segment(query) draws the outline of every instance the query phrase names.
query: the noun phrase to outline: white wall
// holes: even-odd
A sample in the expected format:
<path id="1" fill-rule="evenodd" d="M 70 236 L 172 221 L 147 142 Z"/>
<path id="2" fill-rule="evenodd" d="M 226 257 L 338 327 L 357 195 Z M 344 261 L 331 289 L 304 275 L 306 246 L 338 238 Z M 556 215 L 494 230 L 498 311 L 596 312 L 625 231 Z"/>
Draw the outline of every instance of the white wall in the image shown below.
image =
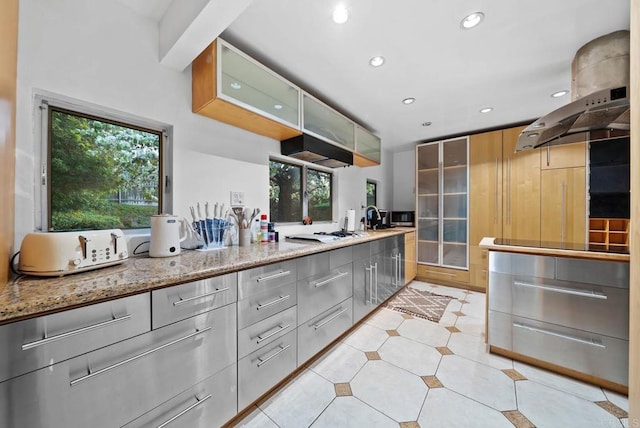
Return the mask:
<path id="1" fill-rule="evenodd" d="M 394 210 L 415 210 L 415 149 L 394 153 L 393 160 L 393 176 L 391 181 L 393 185 L 393 201 L 392 206 Z"/>
<path id="2" fill-rule="evenodd" d="M 268 155 L 279 153 L 279 142 L 191 113 L 191 67 L 181 73 L 160 65 L 158 58 L 158 28 L 156 23 L 136 15 L 115 0 L 21 0 L 20 7 L 18 63 L 16 162 L 16 249 L 25 234 L 34 230 L 36 183 L 35 154 L 40 151 L 39 139 L 34 137 L 34 94 L 41 90 L 173 125 L 174 185 L 174 214 L 188 216 L 188 206 L 198 201 L 220 202 L 229 205 L 229 191 L 245 191 L 246 206 L 259 208 L 268 213 Z M 381 200 L 386 207 L 391 205 L 392 155 L 383 152 L 383 166 L 366 168 L 353 167 L 335 170 L 335 181 L 339 196 L 335 213 L 341 218 L 347 208 L 358 208 L 361 201 L 365 201 L 365 184 L 367 177 L 381 182 Z M 325 224 L 303 229 L 309 231 L 336 229 L 336 224 Z"/>

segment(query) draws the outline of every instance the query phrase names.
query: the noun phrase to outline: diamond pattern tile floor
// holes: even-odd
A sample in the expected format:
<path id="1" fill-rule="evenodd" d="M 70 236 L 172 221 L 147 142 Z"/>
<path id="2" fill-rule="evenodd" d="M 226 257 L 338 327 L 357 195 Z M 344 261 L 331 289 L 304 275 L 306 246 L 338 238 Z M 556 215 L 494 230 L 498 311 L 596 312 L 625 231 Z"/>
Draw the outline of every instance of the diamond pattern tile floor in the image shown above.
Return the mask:
<path id="1" fill-rule="evenodd" d="M 609 427 L 622 428 L 628 426 L 628 400 L 626 396 L 489 353 L 484 342 L 485 294 L 415 281 L 411 287 L 454 297 L 439 324 L 381 308 L 355 331 L 253 411 L 235 426 L 272 428 L 285 427 L 398 427 L 402 428 L 485 427 L 526 428 Z"/>

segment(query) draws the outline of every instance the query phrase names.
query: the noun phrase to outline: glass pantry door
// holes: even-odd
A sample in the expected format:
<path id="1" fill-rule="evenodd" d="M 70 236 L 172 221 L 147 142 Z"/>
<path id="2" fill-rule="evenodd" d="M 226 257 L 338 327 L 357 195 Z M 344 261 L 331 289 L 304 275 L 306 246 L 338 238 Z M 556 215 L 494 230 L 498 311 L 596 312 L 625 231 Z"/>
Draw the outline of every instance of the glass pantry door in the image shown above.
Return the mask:
<path id="1" fill-rule="evenodd" d="M 468 137 L 423 144 L 417 147 L 417 187 L 418 231 L 418 263 L 464 269 L 468 267 Z"/>

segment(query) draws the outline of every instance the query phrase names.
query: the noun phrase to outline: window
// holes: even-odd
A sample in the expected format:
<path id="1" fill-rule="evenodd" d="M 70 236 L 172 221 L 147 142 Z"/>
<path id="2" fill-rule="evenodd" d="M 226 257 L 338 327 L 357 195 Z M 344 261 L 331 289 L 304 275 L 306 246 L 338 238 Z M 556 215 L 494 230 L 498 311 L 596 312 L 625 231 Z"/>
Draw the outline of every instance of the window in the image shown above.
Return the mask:
<path id="1" fill-rule="evenodd" d="M 332 173 L 304 166 L 276 160 L 270 160 L 270 184 L 269 188 L 270 204 L 270 219 L 274 222 L 300 222 L 304 216 L 309 216 L 314 221 L 331 221 L 333 208 L 332 203 L 333 196 L 332 189 Z"/>
<path id="2" fill-rule="evenodd" d="M 368 206 L 372 205 L 377 206 L 377 183 L 373 181 L 369 180 L 367 180 L 366 185 L 366 194 L 367 206 Z"/>
<path id="3" fill-rule="evenodd" d="M 47 156 L 42 161 L 42 230 L 55 231 L 116 228 L 125 229 L 150 228 L 150 217 L 171 207 L 167 197 L 168 169 L 163 167 L 168 135 L 161 125 L 145 123 L 141 125 L 139 120 L 122 116 L 114 119 L 112 114 L 97 115 L 93 109 L 61 102 L 42 100 L 43 156 Z M 162 180 L 163 172 L 167 172 L 166 181 Z"/>

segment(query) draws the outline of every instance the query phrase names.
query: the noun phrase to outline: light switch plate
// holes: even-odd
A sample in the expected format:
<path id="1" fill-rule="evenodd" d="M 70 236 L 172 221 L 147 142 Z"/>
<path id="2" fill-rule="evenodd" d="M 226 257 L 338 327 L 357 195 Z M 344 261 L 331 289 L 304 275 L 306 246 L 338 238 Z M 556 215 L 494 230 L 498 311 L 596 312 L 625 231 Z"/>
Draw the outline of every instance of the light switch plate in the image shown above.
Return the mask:
<path id="1" fill-rule="evenodd" d="M 244 192 L 237 192 L 231 191 L 230 194 L 230 204 L 232 207 L 235 206 L 243 206 L 244 204 L 244 198 L 245 200 Z"/>

